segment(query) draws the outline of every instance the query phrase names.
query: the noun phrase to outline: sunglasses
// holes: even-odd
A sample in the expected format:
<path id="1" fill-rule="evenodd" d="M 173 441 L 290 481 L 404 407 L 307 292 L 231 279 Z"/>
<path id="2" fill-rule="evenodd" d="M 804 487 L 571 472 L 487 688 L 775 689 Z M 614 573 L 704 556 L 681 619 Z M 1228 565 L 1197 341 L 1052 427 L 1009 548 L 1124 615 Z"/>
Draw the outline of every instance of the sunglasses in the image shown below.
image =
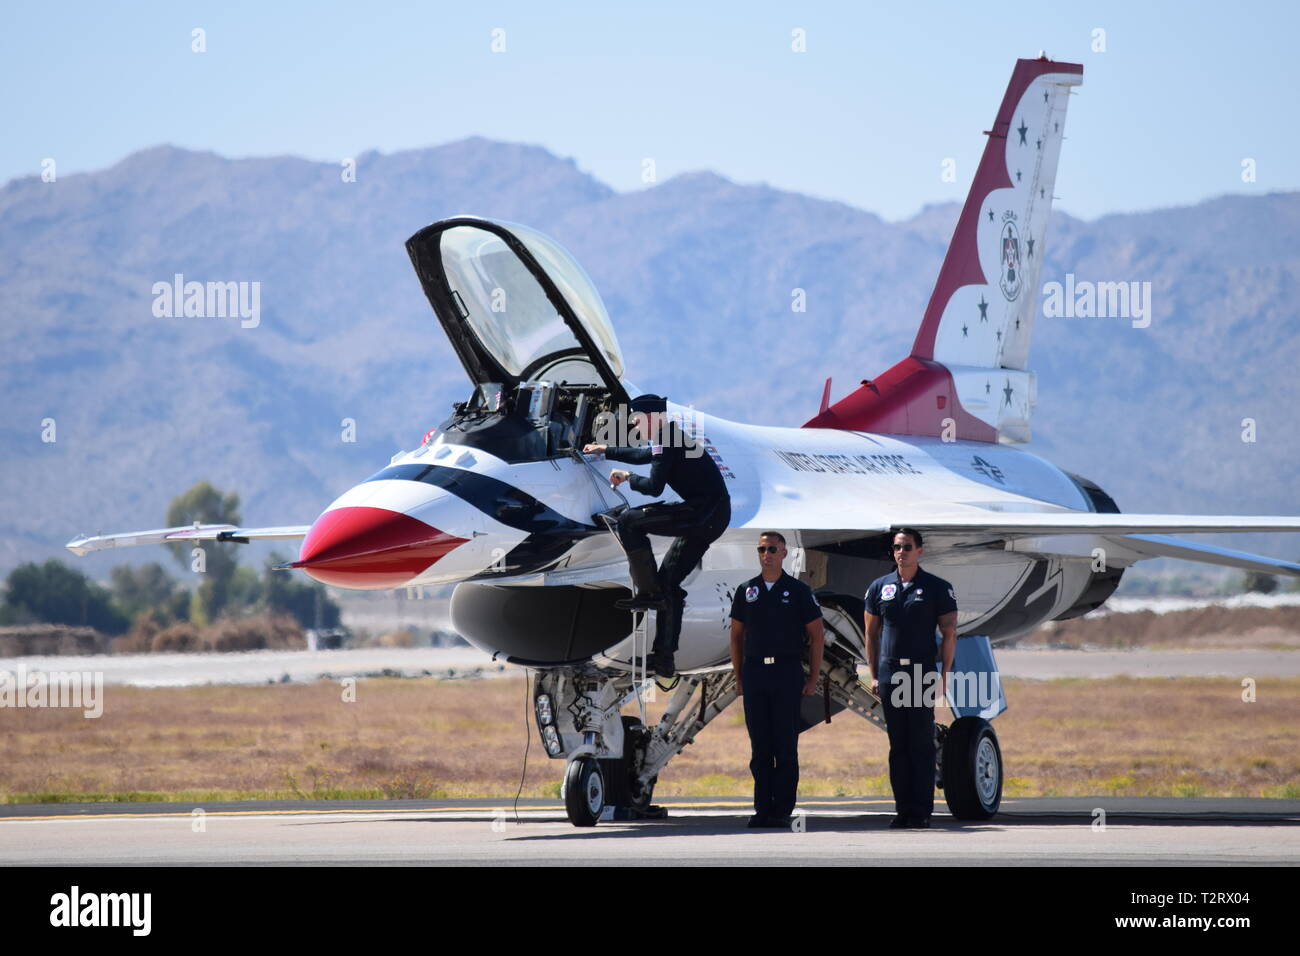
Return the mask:
<path id="1" fill-rule="evenodd" d="M 911 552 L 914 548 L 913 544 L 894 544 L 892 547 L 893 551 L 898 552 L 898 551 Z"/>
<path id="2" fill-rule="evenodd" d="M 779 546 L 760 546 L 757 547 L 757 551 L 760 555 L 764 553 L 775 554 L 781 550 Z"/>

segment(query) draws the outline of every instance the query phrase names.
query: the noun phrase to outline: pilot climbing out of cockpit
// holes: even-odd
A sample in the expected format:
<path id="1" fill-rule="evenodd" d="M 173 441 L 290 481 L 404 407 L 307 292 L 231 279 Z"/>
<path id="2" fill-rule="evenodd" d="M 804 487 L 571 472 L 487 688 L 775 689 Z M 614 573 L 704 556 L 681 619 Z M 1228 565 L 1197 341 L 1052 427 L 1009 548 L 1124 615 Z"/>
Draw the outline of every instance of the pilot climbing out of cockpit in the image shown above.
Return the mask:
<path id="1" fill-rule="evenodd" d="M 585 445 L 585 453 L 603 453 L 608 460 L 652 466 L 647 477 L 617 468 L 609 477 L 615 486 L 626 481 L 633 490 L 647 496 L 659 496 L 666 485 L 680 496 L 681 502 L 655 502 L 625 510 L 617 517 L 617 534 L 627 554 L 634 595 L 616 604 L 630 610 L 656 609 L 656 630 L 652 655 L 647 665 L 659 676 L 670 677 L 675 673 L 675 660 L 686 593 L 681 585 L 713 543 L 726 530 L 730 517 L 730 500 L 725 481 L 713 459 L 666 416 L 666 400 L 660 396 L 646 394 L 631 400 L 627 424 L 631 431 L 650 438 L 648 444 L 633 446 Z M 675 537 L 657 572 L 649 538 L 650 534 Z"/>

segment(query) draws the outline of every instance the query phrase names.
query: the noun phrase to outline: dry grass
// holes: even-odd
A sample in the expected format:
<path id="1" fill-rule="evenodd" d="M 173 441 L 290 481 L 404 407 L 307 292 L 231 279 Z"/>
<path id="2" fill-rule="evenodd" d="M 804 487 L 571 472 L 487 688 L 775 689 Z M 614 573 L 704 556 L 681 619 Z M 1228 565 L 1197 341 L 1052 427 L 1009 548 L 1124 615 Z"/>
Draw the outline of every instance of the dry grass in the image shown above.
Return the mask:
<path id="1" fill-rule="evenodd" d="M 1300 606 L 1230 608 L 1213 606 L 1159 614 L 1149 611 L 1093 615 L 1043 625 L 1019 643 L 1021 647 L 1101 648 L 1130 649 L 1134 648 L 1195 650 L 1228 649 L 1300 650 Z"/>
<path id="2" fill-rule="evenodd" d="M 12 803 L 39 800 L 154 799 L 512 797 L 518 785 L 526 733 L 532 741 L 525 796 L 556 796 L 562 763 L 545 758 L 532 729 L 524 730 L 525 683 L 514 678 L 468 681 L 378 679 L 361 681 L 350 704 L 337 683 L 171 689 L 107 688 L 104 717 L 88 721 L 79 711 L 0 709 L 0 797 Z M 1300 796 L 1300 679 L 1262 680 L 1256 703 L 1242 703 L 1239 684 L 1225 679 L 1113 680 L 1006 681 L 1010 710 L 996 721 L 1008 768 L 1007 795 L 1081 795 Z M 803 795 L 888 794 L 885 736 L 858 718 L 846 713 L 800 738 Z M 735 705 L 668 766 L 657 791 L 663 795 L 742 795 L 749 792 L 748 747 L 741 709 Z"/>

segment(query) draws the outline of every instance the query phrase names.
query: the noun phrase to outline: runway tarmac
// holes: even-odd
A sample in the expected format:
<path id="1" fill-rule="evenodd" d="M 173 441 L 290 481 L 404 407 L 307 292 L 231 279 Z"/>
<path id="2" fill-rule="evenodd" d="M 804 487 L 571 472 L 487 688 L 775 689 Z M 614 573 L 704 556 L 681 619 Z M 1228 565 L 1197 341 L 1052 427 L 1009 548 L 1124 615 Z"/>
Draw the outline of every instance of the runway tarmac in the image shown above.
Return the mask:
<path id="1" fill-rule="evenodd" d="M 750 807 L 746 798 L 665 798 L 668 819 L 627 823 L 606 822 L 588 830 L 571 827 L 557 801 L 521 800 L 517 816 L 509 800 L 214 803 L 201 808 L 177 804 L 15 805 L 0 807 L 0 865 L 675 865 L 1291 865 L 1300 863 L 1300 800 L 1082 797 L 1008 799 L 994 820 L 976 824 L 951 820 L 939 799 L 931 831 L 891 831 L 892 798 L 814 798 L 802 804 L 802 830 L 745 830 Z"/>

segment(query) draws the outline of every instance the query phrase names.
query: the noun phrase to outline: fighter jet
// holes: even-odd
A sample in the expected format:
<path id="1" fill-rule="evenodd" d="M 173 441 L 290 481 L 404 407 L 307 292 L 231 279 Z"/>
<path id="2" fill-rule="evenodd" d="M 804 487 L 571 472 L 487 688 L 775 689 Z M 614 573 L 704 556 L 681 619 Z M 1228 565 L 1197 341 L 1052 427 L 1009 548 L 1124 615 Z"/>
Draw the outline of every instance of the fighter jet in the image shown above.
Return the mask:
<path id="1" fill-rule="evenodd" d="M 521 225 L 463 215 L 418 230 L 405 244 L 423 290 L 472 383 L 471 395 L 419 444 L 343 493 L 310 525 L 263 528 L 206 525 L 76 539 L 67 545 L 75 553 L 153 542 L 302 539 L 294 568 L 335 588 L 382 589 L 454 584 L 449 610 L 455 631 L 491 656 L 531 669 L 537 729 L 548 757 L 565 761 L 563 794 L 574 825 L 650 814 L 657 775 L 738 697 L 729 660 L 729 613 L 734 589 L 757 572 L 753 549 L 760 531 L 778 529 L 790 541 L 792 571 L 814 586 L 823 610 L 827 639 L 817 696 L 803 698 L 805 730 L 847 709 L 884 729 L 880 702 L 858 674 L 865 663 L 862 596 L 869 582 L 893 568 L 888 549 L 894 529 L 908 525 L 924 532 L 926 568 L 952 583 L 959 603 L 957 672 L 970 657 L 983 677 L 996 672 L 993 657 L 968 651 L 1009 642 L 1048 621 L 1070 619 L 1102 606 L 1134 563 L 1159 556 L 1300 577 L 1300 565 L 1172 537 L 1187 533 L 1300 531 L 1300 516 L 1123 514 L 1102 487 L 1026 451 L 1036 381 L 1028 362 L 1038 283 L 1069 97 L 1082 80 L 1082 66 L 1043 58 L 1017 61 L 909 356 L 832 405 L 827 385 L 819 411 L 800 428 L 738 423 L 671 402 L 668 415 L 717 463 L 731 491 L 732 522 L 690 577 L 677 662 L 680 675 L 659 721 L 646 723 L 646 619 L 614 605 L 630 592 L 626 556 L 602 516 L 647 500 L 609 482 L 612 463 L 581 450 L 617 430 L 620 410 L 638 390 L 625 378 L 623 353 L 597 289 L 574 258 L 550 238 Z M 936 732 L 937 777 L 952 815 L 987 820 L 1000 806 L 1004 764 L 991 719 L 1006 705 L 1000 697 L 954 707 L 957 719 Z"/>

